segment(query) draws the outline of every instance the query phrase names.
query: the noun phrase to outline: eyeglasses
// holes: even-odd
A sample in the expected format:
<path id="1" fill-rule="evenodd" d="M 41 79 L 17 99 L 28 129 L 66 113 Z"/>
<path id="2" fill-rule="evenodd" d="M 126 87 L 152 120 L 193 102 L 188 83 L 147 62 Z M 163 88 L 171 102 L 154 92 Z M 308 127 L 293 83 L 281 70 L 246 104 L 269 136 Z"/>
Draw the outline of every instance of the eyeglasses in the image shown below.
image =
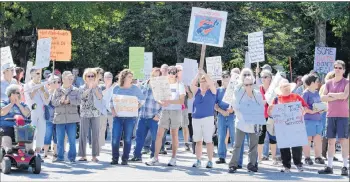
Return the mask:
<path id="1" fill-rule="evenodd" d="M 175 71 L 170 71 L 172 72 L 168 72 L 168 74 L 176 75 L 178 73 Z"/>
<path id="2" fill-rule="evenodd" d="M 269 78 L 269 76 L 268 76 L 264 76 L 260 78 L 265 79 Z"/>
<path id="3" fill-rule="evenodd" d="M 20 94 L 22 93 L 18 92 L 14 92 L 13 94 L 21 95 Z"/>
<path id="4" fill-rule="evenodd" d="M 251 74 L 243 74 L 244 77 L 251 76 Z"/>
<path id="5" fill-rule="evenodd" d="M 222 76 L 223 79 L 230 78 L 229 76 Z"/>
<path id="6" fill-rule="evenodd" d="M 340 67 L 334 67 L 334 69 L 342 70 L 344 68 Z"/>
<path id="7" fill-rule="evenodd" d="M 244 84 L 244 86 L 249 87 L 247 86 L 252 86 L 254 84 Z"/>
<path id="8" fill-rule="evenodd" d="M 94 75 L 87 75 L 86 77 L 90 78 L 94 78 L 96 76 Z"/>

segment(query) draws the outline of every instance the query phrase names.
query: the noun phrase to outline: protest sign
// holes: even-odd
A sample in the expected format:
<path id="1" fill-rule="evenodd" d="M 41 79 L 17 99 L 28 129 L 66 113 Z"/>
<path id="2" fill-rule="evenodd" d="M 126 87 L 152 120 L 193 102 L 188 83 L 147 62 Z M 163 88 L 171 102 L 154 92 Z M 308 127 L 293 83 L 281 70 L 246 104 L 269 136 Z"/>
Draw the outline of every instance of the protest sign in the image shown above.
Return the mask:
<path id="1" fill-rule="evenodd" d="M 221 56 L 218 56 L 214 57 L 207 57 L 206 59 L 206 63 L 207 73 L 213 81 L 218 80 L 222 80 L 222 65 Z"/>
<path id="2" fill-rule="evenodd" d="M 153 53 L 151 52 L 145 52 L 144 55 L 144 70 L 143 68 L 144 74 L 144 80 L 148 80 L 150 77 L 152 71 L 153 65 Z"/>
<path id="3" fill-rule="evenodd" d="M 275 97 L 277 96 L 274 90 L 275 90 L 276 87 L 278 87 L 279 83 L 283 78 L 280 73 L 281 72 L 277 72 L 274 78 L 273 78 L 269 87 L 265 94 L 265 98 L 268 104 L 271 105 Z"/>
<path id="4" fill-rule="evenodd" d="M 232 73 L 232 75 L 230 79 L 230 81 L 227 87 L 223 98 L 223 102 L 227 103 L 228 104 L 232 104 L 232 103 L 234 99 L 234 92 L 235 88 L 238 83 L 238 81 L 239 75 L 236 73 Z"/>
<path id="5" fill-rule="evenodd" d="M 1 65 L 3 65 L 7 63 L 13 63 L 13 60 L 11 51 L 10 46 L 8 46 L 0 48 L 1 56 Z"/>
<path id="6" fill-rule="evenodd" d="M 183 83 L 186 85 L 190 85 L 192 81 L 196 76 L 198 72 L 198 65 L 197 60 L 195 60 L 186 58 L 184 59 L 183 68 L 183 75 L 186 75 L 184 76 L 183 77 Z"/>
<path id="7" fill-rule="evenodd" d="M 150 83 L 152 90 L 154 99 L 157 101 L 168 100 L 170 100 L 172 95 L 171 94 L 170 85 L 167 76 L 161 76 L 159 77 L 153 77 L 150 79 Z"/>
<path id="8" fill-rule="evenodd" d="M 239 104 L 239 109 L 241 117 L 242 120 L 247 124 L 255 124 L 264 125 L 266 124 L 266 120 L 264 114 L 264 105 L 256 102 L 255 100 L 247 100 L 249 101 L 241 102 Z"/>
<path id="9" fill-rule="evenodd" d="M 316 47 L 315 50 L 314 67 L 314 71 L 316 71 L 318 73 L 322 73 L 326 74 L 331 71 L 333 70 L 333 63 L 335 62 L 336 56 L 336 48 L 328 47 Z"/>
<path id="10" fill-rule="evenodd" d="M 191 18 L 187 42 L 197 43 L 198 44 L 202 44 L 219 47 L 223 47 L 224 38 L 226 26 L 227 18 L 227 12 L 200 8 L 192 7 Z"/>
<path id="11" fill-rule="evenodd" d="M 37 41 L 36 55 L 35 66 L 38 68 L 43 68 L 48 67 L 50 63 L 50 59 L 51 43 L 52 38 L 42 38 Z"/>
<path id="12" fill-rule="evenodd" d="M 260 32 L 256 32 L 248 34 L 248 47 L 250 59 L 250 63 L 262 62 L 265 61 L 264 50 L 263 33 L 261 30 Z"/>
<path id="13" fill-rule="evenodd" d="M 28 61 L 27 64 L 26 70 L 25 75 L 26 73 L 25 78 L 25 83 L 28 83 L 31 79 L 30 70 L 33 66 L 33 62 L 32 61 Z"/>
<path id="14" fill-rule="evenodd" d="M 144 77 L 144 52 L 145 48 L 143 47 L 129 47 L 129 69 L 134 72 L 132 73 L 135 75 L 133 75 L 135 79 L 143 79 Z"/>
<path id="15" fill-rule="evenodd" d="M 292 147 L 303 146 L 308 145 L 308 140 L 304 121 L 303 116 L 302 106 L 300 102 L 291 102 L 293 103 L 279 104 L 275 105 L 272 111 L 272 119 L 273 117 L 278 147 L 281 148 L 287 148 Z"/>
<path id="16" fill-rule="evenodd" d="M 70 31 L 62 30 L 58 30 L 40 29 L 42 30 L 38 30 L 38 38 L 39 40 L 45 38 L 51 38 L 51 44 L 50 59 L 56 61 L 70 61 L 71 59 L 71 54 L 72 46 L 71 44 L 72 40 L 72 36 Z"/>
<path id="17" fill-rule="evenodd" d="M 249 52 L 247 51 L 245 54 L 245 63 L 244 68 L 251 68 L 251 64 L 249 56 Z"/>
<path id="18" fill-rule="evenodd" d="M 138 107 L 139 103 L 137 97 L 134 96 L 120 95 L 113 94 L 113 105 L 116 113 L 118 117 L 137 117 L 138 115 Z"/>

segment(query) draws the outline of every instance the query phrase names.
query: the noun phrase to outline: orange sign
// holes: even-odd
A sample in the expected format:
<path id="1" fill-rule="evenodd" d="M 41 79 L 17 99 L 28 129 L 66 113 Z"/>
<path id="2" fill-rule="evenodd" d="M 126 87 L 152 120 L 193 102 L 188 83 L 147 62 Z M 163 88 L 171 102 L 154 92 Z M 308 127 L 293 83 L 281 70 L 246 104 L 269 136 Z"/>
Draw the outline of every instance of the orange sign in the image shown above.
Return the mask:
<path id="1" fill-rule="evenodd" d="M 51 60 L 58 61 L 70 61 L 71 59 L 71 54 L 72 46 L 71 44 L 72 40 L 71 31 L 61 30 L 60 30 L 40 29 L 39 31 L 38 29 L 38 39 L 47 38 L 52 38 L 51 45 L 51 57 L 50 55 Z"/>

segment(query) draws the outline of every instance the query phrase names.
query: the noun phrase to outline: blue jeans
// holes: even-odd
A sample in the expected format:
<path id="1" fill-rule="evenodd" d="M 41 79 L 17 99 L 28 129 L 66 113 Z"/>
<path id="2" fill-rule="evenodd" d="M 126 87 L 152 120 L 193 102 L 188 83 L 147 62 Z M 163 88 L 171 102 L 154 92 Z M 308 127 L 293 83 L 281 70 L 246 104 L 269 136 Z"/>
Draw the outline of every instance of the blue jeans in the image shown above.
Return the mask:
<path id="1" fill-rule="evenodd" d="M 229 134 L 231 139 L 231 144 L 235 143 L 234 142 L 235 131 L 234 124 L 234 120 L 235 116 L 233 115 L 226 117 L 225 117 L 220 114 L 218 116 L 218 154 L 219 158 L 226 159 L 227 151 L 225 141 L 227 133 L 227 130 L 229 130 Z"/>
<path id="2" fill-rule="evenodd" d="M 46 131 L 44 141 L 44 145 L 51 145 L 51 139 L 53 139 L 55 145 L 56 143 L 57 145 L 56 129 L 56 125 L 51 122 L 53 121 L 46 121 Z"/>
<path id="3" fill-rule="evenodd" d="M 147 133 L 143 147 L 144 150 L 150 150 L 151 149 L 152 139 L 151 133 L 149 130 L 148 133 Z"/>
<path id="4" fill-rule="evenodd" d="M 65 134 L 67 133 L 69 145 L 68 159 L 71 161 L 75 161 L 77 153 L 76 152 L 76 127 L 77 127 L 76 123 L 69 123 L 67 124 L 57 124 L 56 126 L 57 144 L 57 155 L 58 155 L 57 159 L 60 160 L 64 160 L 64 142 Z"/>
<path id="5" fill-rule="evenodd" d="M 156 135 L 157 137 L 158 122 L 152 119 L 153 118 L 148 119 L 144 118 L 140 118 L 138 124 L 138 126 L 136 132 L 136 147 L 134 151 L 134 157 L 141 158 L 142 156 L 141 151 L 144 145 L 145 141 L 145 139 L 149 131 L 151 132 L 151 138 L 152 142 L 151 147 L 151 159 L 154 155 L 155 147 Z"/>
<path id="6" fill-rule="evenodd" d="M 123 140 L 124 140 L 123 153 L 122 160 L 126 162 L 129 158 L 130 150 L 131 150 L 131 146 L 133 131 L 135 124 L 137 118 L 133 117 L 114 117 L 113 120 L 112 142 L 112 160 L 114 161 L 118 161 L 119 159 L 119 149 L 121 136 L 124 131 Z"/>

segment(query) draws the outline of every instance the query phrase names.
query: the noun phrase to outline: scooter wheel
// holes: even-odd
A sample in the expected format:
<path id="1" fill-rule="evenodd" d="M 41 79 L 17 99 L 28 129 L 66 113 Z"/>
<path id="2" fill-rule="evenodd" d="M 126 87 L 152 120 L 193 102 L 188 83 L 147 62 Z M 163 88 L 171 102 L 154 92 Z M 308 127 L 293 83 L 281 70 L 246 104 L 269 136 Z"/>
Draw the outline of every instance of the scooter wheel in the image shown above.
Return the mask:
<path id="1" fill-rule="evenodd" d="M 41 170 L 41 160 L 37 155 L 34 159 L 34 161 L 32 165 L 32 172 L 35 174 L 40 174 Z"/>
<path id="2" fill-rule="evenodd" d="M 2 173 L 6 174 L 10 174 L 11 172 L 11 161 L 9 157 L 4 157 L 1 163 L 1 165 Z"/>

